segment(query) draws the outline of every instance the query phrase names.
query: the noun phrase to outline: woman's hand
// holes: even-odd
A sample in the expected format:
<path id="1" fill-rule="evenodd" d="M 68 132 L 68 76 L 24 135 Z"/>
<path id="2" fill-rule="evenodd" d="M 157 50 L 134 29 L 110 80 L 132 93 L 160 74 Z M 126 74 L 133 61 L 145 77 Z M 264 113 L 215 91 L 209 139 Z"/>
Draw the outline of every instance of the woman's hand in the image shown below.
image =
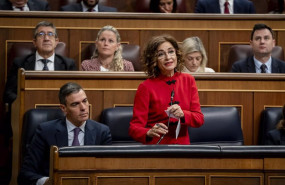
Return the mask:
<path id="1" fill-rule="evenodd" d="M 170 105 L 172 106 L 168 107 L 167 111 L 168 111 L 174 115 L 175 116 L 179 118 L 183 118 L 184 116 L 184 114 L 181 108 L 178 104 L 173 104 L 175 105 Z"/>
<path id="2" fill-rule="evenodd" d="M 165 124 L 161 123 L 157 123 L 147 132 L 147 136 L 150 137 L 160 137 L 160 135 L 163 135 L 168 133 L 168 128 Z"/>

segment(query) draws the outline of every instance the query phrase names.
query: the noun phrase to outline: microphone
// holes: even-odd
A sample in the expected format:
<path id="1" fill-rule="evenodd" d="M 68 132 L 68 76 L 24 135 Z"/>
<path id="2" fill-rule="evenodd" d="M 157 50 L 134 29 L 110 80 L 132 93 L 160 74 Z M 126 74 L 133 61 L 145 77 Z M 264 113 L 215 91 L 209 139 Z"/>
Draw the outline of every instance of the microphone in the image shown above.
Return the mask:
<path id="1" fill-rule="evenodd" d="M 171 93 L 171 98 L 170 107 L 173 103 L 173 100 L 174 96 L 175 92 L 174 94 L 174 88 Z M 155 144 L 159 144 L 166 134 L 163 134 L 160 138 L 159 141 Z M 170 115 L 169 113 L 167 126 L 169 129 L 170 121 Z"/>

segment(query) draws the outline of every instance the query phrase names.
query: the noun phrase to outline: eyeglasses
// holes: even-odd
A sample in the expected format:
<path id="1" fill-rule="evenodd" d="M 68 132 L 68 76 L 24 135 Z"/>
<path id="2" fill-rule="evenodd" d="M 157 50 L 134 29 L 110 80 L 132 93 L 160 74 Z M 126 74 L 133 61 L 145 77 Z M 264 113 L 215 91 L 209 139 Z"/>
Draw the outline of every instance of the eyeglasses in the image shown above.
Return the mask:
<path id="1" fill-rule="evenodd" d="M 46 33 L 44 32 L 40 32 L 36 34 L 38 36 L 36 37 L 45 38 L 43 37 L 48 36 L 49 38 L 57 36 L 55 35 L 57 34 L 50 32 Z"/>
<path id="2" fill-rule="evenodd" d="M 164 51 L 158 51 L 156 55 L 157 59 L 159 60 L 163 60 L 168 56 L 166 55 L 173 57 L 171 56 L 175 56 L 176 55 L 176 51 L 173 49 L 169 50 L 167 53 Z"/>

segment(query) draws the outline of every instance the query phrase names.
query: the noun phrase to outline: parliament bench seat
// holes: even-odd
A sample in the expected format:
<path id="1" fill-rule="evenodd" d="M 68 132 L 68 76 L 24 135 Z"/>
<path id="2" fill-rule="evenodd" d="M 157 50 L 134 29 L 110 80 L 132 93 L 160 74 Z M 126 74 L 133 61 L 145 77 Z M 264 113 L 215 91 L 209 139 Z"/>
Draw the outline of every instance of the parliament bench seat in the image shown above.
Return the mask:
<path id="1" fill-rule="evenodd" d="M 241 123 L 239 113 L 237 107 L 202 107 L 201 109 L 204 115 L 205 122 L 200 128 L 196 128 L 188 127 L 190 141 L 192 145 L 243 145 L 243 135 L 241 127 Z M 101 122 L 106 125 L 110 128 L 113 140 L 113 144 L 138 144 L 128 134 L 129 123 L 130 123 L 132 117 L 133 109 L 132 107 L 116 107 L 103 110 L 101 117 Z"/>
<path id="2" fill-rule="evenodd" d="M 259 144 L 264 145 L 266 142 L 267 137 L 266 136 L 269 131 L 275 129 L 279 121 L 283 118 L 282 111 L 282 107 L 268 107 L 263 110 L 261 114 L 260 125 L 259 140 Z"/>

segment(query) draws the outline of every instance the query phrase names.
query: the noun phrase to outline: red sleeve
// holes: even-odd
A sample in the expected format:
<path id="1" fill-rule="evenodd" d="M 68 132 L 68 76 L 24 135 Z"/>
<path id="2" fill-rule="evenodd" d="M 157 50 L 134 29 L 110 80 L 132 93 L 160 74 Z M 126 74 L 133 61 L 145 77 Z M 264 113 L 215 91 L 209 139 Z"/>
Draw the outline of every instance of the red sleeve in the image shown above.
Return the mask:
<path id="1" fill-rule="evenodd" d="M 193 76 L 191 81 L 190 96 L 190 110 L 183 110 L 184 114 L 184 120 L 183 120 L 186 125 L 193 127 L 200 127 L 204 122 L 204 116 L 201 111 L 200 105 L 198 92 L 196 84 L 194 77 Z"/>
<path id="2" fill-rule="evenodd" d="M 146 142 L 146 134 L 149 129 L 150 128 L 146 128 L 148 118 L 149 106 L 149 93 L 146 87 L 142 84 L 140 84 L 137 90 L 134 102 L 133 112 L 133 116 L 131 121 L 130 124 L 129 130 L 129 134 L 133 139 L 137 141 L 145 144 Z"/>

